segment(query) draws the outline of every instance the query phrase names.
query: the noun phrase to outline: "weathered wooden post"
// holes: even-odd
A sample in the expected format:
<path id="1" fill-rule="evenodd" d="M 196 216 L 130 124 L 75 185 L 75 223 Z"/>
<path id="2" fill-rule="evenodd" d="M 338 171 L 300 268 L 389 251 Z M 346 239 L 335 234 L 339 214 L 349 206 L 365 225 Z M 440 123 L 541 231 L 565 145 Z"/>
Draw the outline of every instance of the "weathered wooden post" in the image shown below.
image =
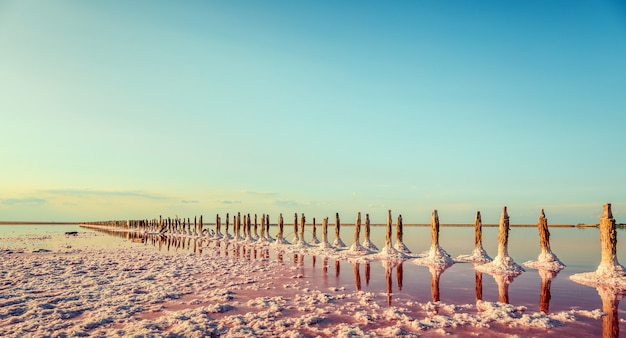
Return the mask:
<path id="1" fill-rule="evenodd" d="M 297 213 L 294 213 L 294 243 L 298 243 L 298 220 Z"/>
<path id="2" fill-rule="evenodd" d="M 232 238 L 231 237 L 229 233 L 229 213 L 226 214 L 225 227 L 225 232 L 224 239 L 228 240 L 228 239 Z"/>
<path id="3" fill-rule="evenodd" d="M 391 210 L 388 210 L 387 221 L 386 231 L 385 246 L 386 251 L 390 251 L 392 247 L 391 246 L 391 241 L 392 225 Z"/>
<path id="4" fill-rule="evenodd" d="M 361 213 L 359 212 L 358 211 L 357 216 L 355 223 L 354 236 L 353 243 L 350 249 L 350 251 L 359 252 L 365 251 L 365 249 L 361 246 L 360 241 L 361 218 Z"/>
<path id="5" fill-rule="evenodd" d="M 402 217 L 400 214 L 397 219 L 396 228 L 396 236 L 395 249 L 401 253 L 410 254 L 411 252 L 406 246 L 403 242 L 403 222 Z"/>
<path id="6" fill-rule="evenodd" d="M 260 240 L 263 242 L 267 241 L 267 239 L 265 233 L 265 214 L 262 214 L 261 219 L 260 237 Z"/>
<path id="7" fill-rule="evenodd" d="M 498 254 L 492 262 L 478 266 L 477 269 L 485 272 L 489 272 L 499 274 L 508 274 L 517 275 L 522 273 L 524 269 L 513 261 L 513 260 L 508 254 L 508 237 L 510 225 L 509 224 L 509 218 L 506 205 L 504 206 L 500 217 L 498 239 Z"/>
<path id="8" fill-rule="evenodd" d="M 476 262 L 488 262 L 492 260 L 490 256 L 487 254 L 482 245 L 482 224 L 481 215 L 480 211 L 477 210 L 474 223 L 475 245 L 473 250 L 470 255 L 460 255 L 455 259 L 459 261 Z"/>
<path id="9" fill-rule="evenodd" d="M 281 245 L 287 243 L 284 238 L 283 235 L 283 229 L 284 225 L 282 213 L 281 213 L 278 220 L 278 231 L 276 239 L 276 245 Z"/>
<path id="10" fill-rule="evenodd" d="M 266 216 L 266 223 L 265 221 L 266 229 L 266 236 L 269 242 L 273 241 L 273 238 L 271 236 L 269 231 L 270 227 L 270 217 L 268 213 Z"/>
<path id="11" fill-rule="evenodd" d="M 626 270 L 619 262 L 616 254 L 617 242 L 616 222 L 613 217 L 610 202 L 604 205 L 603 217 L 600 220 L 600 237 L 602 252 L 602 257 L 601 262 L 596 271 L 596 275 L 606 278 L 611 278 L 624 277 L 626 274 Z"/>
<path id="12" fill-rule="evenodd" d="M 204 216 L 200 215 L 199 220 L 199 232 L 200 236 L 203 236 L 204 232 L 203 225 L 203 217 Z"/>
<path id="13" fill-rule="evenodd" d="M 257 215 L 255 212 L 254 217 L 254 238 L 257 239 L 259 238 L 258 231 Z"/>
<path id="14" fill-rule="evenodd" d="M 371 251 L 378 251 L 378 248 L 371 242 L 370 237 L 370 221 L 369 214 L 366 214 L 365 221 L 365 225 L 364 240 L 362 246 L 367 249 Z"/>
<path id="15" fill-rule="evenodd" d="M 220 239 L 218 238 L 222 238 L 221 227 L 221 219 L 219 215 L 220 214 L 216 214 L 216 225 L 215 234 L 215 238 Z"/>
<path id="16" fill-rule="evenodd" d="M 551 250 L 549 241 L 550 235 L 548 227 L 548 223 L 543 209 L 541 209 L 540 216 L 538 222 L 538 228 L 540 240 L 541 252 L 536 261 L 529 261 L 524 263 L 525 266 L 537 269 L 544 269 L 552 271 L 558 271 L 564 268 L 565 266 Z"/>
<path id="17" fill-rule="evenodd" d="M 314 244 L 319 244 L 320 242 L 316 235 L 316 220 L 317 219 L 313 218 L 312 223 L 312 238 L 311 243 Z"/>
<path id="18" fill-rule="evenodd" d="M 340 220 L 339 215 L 340 214 L 336 213 L 335 230 L 335 240 L 333 244 L 335 247 L 342 248 L 347 246 L 343 243 L 343 242 L 340 237 Z"/>
<path id="19" fill-rule="evenodd" d="M 304 213 L 301 214 L 300 224 L 299 235 L 297 236 L 298 240 L 297 244 L 302 245 L 300 246 L 306 245 L 306 241 L 304 239 L 304 235 L 305 223 L 306 221 Z"/>
<path id="20" fill-rule="evenodd" d="M 330 248 L 331 246 L 328 240 L 328 217 L 326 217 L 322 219 L 322 240 L 320 244 L 320 247 L 323 248 Z"/>

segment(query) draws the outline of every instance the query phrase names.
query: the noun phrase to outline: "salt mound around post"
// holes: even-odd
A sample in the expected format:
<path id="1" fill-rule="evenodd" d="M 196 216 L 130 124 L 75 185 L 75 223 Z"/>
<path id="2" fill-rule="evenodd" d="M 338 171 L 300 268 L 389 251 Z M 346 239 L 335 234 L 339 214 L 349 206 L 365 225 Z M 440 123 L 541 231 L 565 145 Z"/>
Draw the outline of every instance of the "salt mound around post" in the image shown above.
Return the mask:
<path id="1" fill-rule="evenodd" d="M 585 285 L 594 286 L 600 285 L 609 287 L 617 291 L 622 290 L 626 290 L 626 268 L 619 263 L 616 255 L 617 241 L 616 223 L 612 216 L 611 205 L 608 203 L 604 205 L 604 212 L 603 216 L 600 220 L 600 238 L 602 250 L 602 258 L 600 264 L 595 272 L 575 274 L 569 277 L 574 281 Z"/>
<path id="2" fill-rule="evenodd" d="M 437 210 L 434 210 L 431 216 L 431 247 L 429 251 L 425 253 L 425 257 L 417 258 L 413 260 L 414 263 L 420 265 L 425 265 L 429 266 L 436 265 L 450 265 L 454 264 L 454 262 L 448 253 L 443 249 L 439 245 L 439 230 L 440 226 L 439 221 L 438 214 Z"/>
<path id="3" fill-rule="evenodd" d="M 558 271 L 564 268 L 565 266 L 551 250 L 549 241 L 550 233 L 548 229 L 548 223 L 543 209 L 541 209 L 538 225 L 538 229 L 540 237 L 541 252 L 536 261 L 528 261 L 522 264 L 530 268 L 547 270 L 552 271 Z"/>
<path id="4" fill-rule="evenodd" d="M 376 251 L 380 250 L 376 247 L 376 245 L 371 242 L 370 237 L 370 223 L 369 214 L 366 214 L 365 223 L 365 231 L 364 240 L 362 244 L 363 247 L 371 251 Z"/>
<path id="5" fill-rule="evenodd" d="M 375 255 L 379 258 L 396 259 L 403 259 L 407 256 L 403 253 L 398 251 L 392 246 L 391 241 L 392 227 L 391 210 L 388 210 L 385 241 L 385 246 L 379 253 Z"/>
<path id="6" fill-rule="evenodd" d="M 477 211 L 476 214 L 474 226 L 475 232 L 475 247 L 470 255 L 462 255 L 458 256 L 455 260 L 459 261 L 468 262 L 489 262 L 493 260 L 487 253 L 484 249 L 482 245 L 482 223 L 480 211 Z"/>
<path id="7" fill-rule="evenodd" d="M 477 266 L 476 269 L 483 272 L 494 274 L 501 274 L 518 275 L 525 271 L 521 266 L 514 262 L 514 261 L 508 254 L 508 244 L 509 222 L 509 217 L 507 212 L 507 208 L 505 205 L 502 212 L 499 224 L 499 232 L 498 239 L 499 243 L 498 248 L 498 254 L 492 262 Z"/>
<path id="8" fill-rule="evenodd" d="M 350 250 L 351 252 L 360 253 L 365 253 L 369 251 L 361 245 L 360 242 L 361 217 L 361 213 L 359 211 L 355 222 L 354 235 L 354 240 L 352 246 L 351 245 Z"/>

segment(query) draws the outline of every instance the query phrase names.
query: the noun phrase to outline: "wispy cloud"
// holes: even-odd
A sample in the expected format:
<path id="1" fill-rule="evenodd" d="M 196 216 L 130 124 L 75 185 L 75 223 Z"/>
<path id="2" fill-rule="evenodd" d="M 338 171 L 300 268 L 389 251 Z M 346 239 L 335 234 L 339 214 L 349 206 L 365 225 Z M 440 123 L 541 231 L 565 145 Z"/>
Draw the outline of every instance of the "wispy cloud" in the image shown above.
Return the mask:
<path id="1" fill-rule="evenodd" d="M 227 205 L 234 204 L 240 204 L 243 202 L 239 200 L 223 200 L 219 202 L 223 204 L 229 204 Z"/>
<path id="2" fill-rule="evenodd" d="M 282 207 L 293 207 L 304 206 L 305 204 L 299 202 L 294 200 L 275 200 L 274 203 L 274 205 Z"/>
<path id="3" fill-rule="evenodd" d="M 41 205 L 47 203 L 46 199 L 32 197 L 28 197 L 26 198 L 14 198 L 0 199 L 0 203 L 7 205 Z"/>
<path id="4" fill-rule="evenodd" d="M 41 192 L 54 195 L 71 196 L 85 197 L 86 196 L 96 196 L 119 197 L 132 197 L 139 198 L 160 200 L 161 199 L 166 199 L 168 198 L 157 194 L 150 193 L 138 190 L 109 190 L 87 189 L 48 189 Z"/>
<path id="5" fill-rule="evenodd" d="M 274 192 L 263 192 L 246 190 L 242 190 L 239 192 L 246 194 L 252 195 L 269 196 L 274 196 L 278 194 Z"/>
<path id="6" fill-rule="evenodd" d="M 197 200 L 181 200 L 181 203 L 186 204 L 192 204 L 199 203 L 199 201 Z"/>

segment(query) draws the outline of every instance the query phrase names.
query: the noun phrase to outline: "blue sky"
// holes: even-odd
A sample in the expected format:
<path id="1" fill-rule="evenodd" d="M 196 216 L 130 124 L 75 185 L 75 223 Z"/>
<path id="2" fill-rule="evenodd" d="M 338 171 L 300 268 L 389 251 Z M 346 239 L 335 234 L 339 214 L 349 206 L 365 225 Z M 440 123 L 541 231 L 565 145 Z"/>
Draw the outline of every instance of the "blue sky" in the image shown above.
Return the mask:
<path id="1" fill-rule="evenodd" d="M 597 222 L 603 203 L 612 202 L 616 221 L 626 222 L 625 133 L 626 117 L 626 6 L 616 1 L 404 1 L 397 2 L 179 1 L 4 1 L 0 3 L 0 147 L 1 159 L 0 220 L 90 220 L 204 215 L 212 219 L 217 212 L 286 213 L 300 212 L 319 219 L 339 212 L 346 223 L 353 221 L 357 212 L 369 213 L 374 222 L 384 222 L 387 208 L 402 214 L 406 223 L 429 223 L 431 210 L 438 209 L 442 223 L 471 223 L 476 210 L 482 210 L 484 223 L 497 223 L 502 205 L 508 205 L 512 223 L 535 223 L 542 207 L 551 223 Z"/>

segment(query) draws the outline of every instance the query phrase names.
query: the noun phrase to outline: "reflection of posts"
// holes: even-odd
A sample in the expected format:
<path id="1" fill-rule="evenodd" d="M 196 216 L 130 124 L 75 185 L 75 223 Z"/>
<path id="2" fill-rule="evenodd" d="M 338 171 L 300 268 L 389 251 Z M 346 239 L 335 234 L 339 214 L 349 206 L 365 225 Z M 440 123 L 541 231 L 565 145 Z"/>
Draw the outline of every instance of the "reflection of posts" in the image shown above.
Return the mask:
<path id="1" fill-rule="evenodd" d="M 620 301 L 624 297 L 623 291 L 617 292 L 609 287 L 598 287 L 597 290 L 601 298 L 603 304 L 602 309 L 605 314 L 602 318 L 602 338 L 619 338 L 619 322 L 618 309 Z"/>
<path id="2" fill-rule="evenodd" d="M 475 289 L 476 301 L 482 300 L 483 296 L 482 273 L 478 271 L 475 271 Z"/>
<path id="3" fill-rule="evenodd" d="M 400 262 L 398 266 L 396 267 L 396 271 L 397 283 L 399 291 L 403 290 L 402 289 L 403 283 L 403 262 Z"/>
<path id="4" fill-rule="evenodd" d="M 515 276 L 508 275 L 504 274 L 498 274 L 493 276 L 498 286 L 499 296 L 499 302 L 509 304 L 509 287 L 510 283 L 512 283 L 515 277 Z"/>
<path id="5" fill-rule="evenodd" d="M 355 286 L 357 291 L 361 291 L 361 286 L 360 267 L 360 263 L 354 261 L 353 266 L 355 282 Z"/>
<path id="6" fill-rule="evenodd" d="M 365 264 L 365 276 L 366 286 L 369 286 L 370 276 L 370 264 L 371 263 L 367 262 Z"/>
<path id="7" fill-rule="evenodd" d="M 388 263 L 383 265 L 385 265 L 386 286 L 388 306 L 391 306 L 392 300 L 392 265 L 390 262 L 386 262 Z"/>
<path id="8" fill-rule="evenodd" d="M 439 283 L 441 274 L 441 270 L 433 267 L 429 267 L 429 270 L 431 274 L 431 291 L 433 302 L 439 302 L 440 300 L 440 292 Z"/>
<path id="9" fill-rule="evenodd" d="M 540 305 L 540 310 L 542 313 L 549 314 L 549 305 L 551 297 L 551 281 L 558 273 L 558 272 L 546 270 L 541 268 L 538 272 L 541 278 L 541 283 Z"/>
<path id="10" fill-rule="evenodd" d="M 340 263 L 338 259 L 336 259 L 335 262 L 335 276 L 338 277 L 339 277 L 340 273 Z"/>

